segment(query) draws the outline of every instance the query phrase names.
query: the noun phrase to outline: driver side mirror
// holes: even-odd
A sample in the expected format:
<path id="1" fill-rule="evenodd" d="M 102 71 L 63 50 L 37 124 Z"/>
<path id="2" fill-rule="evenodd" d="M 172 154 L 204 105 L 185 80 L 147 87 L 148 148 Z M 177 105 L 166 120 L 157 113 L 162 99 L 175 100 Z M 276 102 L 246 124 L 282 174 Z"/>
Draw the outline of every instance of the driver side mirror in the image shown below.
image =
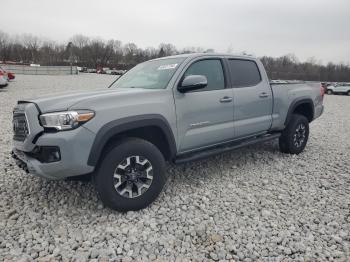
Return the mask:
<path id="1" fill-rule="evenodd" d="M 206 76 L 202 75 L 188 75 L 190 76 L 186 76 L 177 88 L 179 92 L 184 93 L 190 91 L 196 90 L 204 88 L 208 85 L 208 82 Z"/>

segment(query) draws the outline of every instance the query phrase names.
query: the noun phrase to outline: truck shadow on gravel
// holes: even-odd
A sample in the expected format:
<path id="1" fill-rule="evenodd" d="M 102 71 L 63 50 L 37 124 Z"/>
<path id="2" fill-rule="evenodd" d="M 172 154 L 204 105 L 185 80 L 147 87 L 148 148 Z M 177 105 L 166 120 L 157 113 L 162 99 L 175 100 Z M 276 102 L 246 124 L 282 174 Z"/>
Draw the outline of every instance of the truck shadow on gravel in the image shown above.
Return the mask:
<path id="1" fill-rule="evenodd" d="M 173 178 L 173 183 L 185 183 L 189 184 L 193 181 L 201 180 L 205 183 L 214 176 L 221 176 L 226 171 L 230 171 L 233 169 L 237 169 L 261 162 L 268 163 L 268 161 L 273 162 L 274 159 L 284 157 L 279 151 L 278 141 L 270 141 L 267 142 L 249 146 L 229 152 L 223 153 L 204 159 L 188 163 L 177 165 L 170 165 L 168 170 L 169 174 L 169 178 Z"/>
<path id="2" fill-rule="evenodd" d="M 168 180 L 163 191 L 155 203 L 145 209 L 156 209 L 163 205 L 165 195 L 176 194 L 176 188 L 184 188 L 192 186 L 196 186 L 197 190 L 207 190 L 205 185 L 214 179 L 219 179 L 225 173 L 230 172 L 234 169 L 247 168 L 251 165 L 267 164 L 269 161 L 273 162 L 274 159 L 283 157 L 279 152 L 277 143 L 273 141 L 250 146 L 248 147 L 210 157 L 206 159 L 179 165 L 168 164 Z M 75 214 L 80 217 L 82 210 L 86 210 L 111 213 L 116 212 L 103 207 L 98 197 L 93 184 L 91 180 L 84 177 L 83 182 L 76 179 L 71 180 L 51 181 L 25 174 L 19 174 L 26 177 L 22 179 L 22 183 L 29 185 L 26 187 L 21 187 L 17 189 L 20 197 L 25 198 L 38 208 L 43 207 L 49 207 L 49 210 L 56 210 L 62 216 L 70 217 Z"/>

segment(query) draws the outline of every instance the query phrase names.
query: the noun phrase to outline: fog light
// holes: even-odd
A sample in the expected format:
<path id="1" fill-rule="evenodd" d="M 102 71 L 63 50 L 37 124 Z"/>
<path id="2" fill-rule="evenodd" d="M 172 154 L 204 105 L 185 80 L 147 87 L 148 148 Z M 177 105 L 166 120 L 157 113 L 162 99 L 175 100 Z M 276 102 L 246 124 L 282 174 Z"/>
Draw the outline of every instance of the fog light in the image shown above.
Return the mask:
<path id="1" fill-rule="evenodd" d="M 48 163 L 60 161 L 61 159 L 61 157 L 59 147 L 53 146 L 43 146 L 45 147 L 41 147 L 41 152 L 42 162 Z"/>
<path id="2" fill-rule="evenodd" d="M 39 146 L 41 147 L 37 147 L 30 153 L 29 154 L 30 156 L 37 159 L 38 160 L 43 163 L 49 163 L 56 162 L 61 160 L 61 156 L 59 147 L 55 146 Z"/>

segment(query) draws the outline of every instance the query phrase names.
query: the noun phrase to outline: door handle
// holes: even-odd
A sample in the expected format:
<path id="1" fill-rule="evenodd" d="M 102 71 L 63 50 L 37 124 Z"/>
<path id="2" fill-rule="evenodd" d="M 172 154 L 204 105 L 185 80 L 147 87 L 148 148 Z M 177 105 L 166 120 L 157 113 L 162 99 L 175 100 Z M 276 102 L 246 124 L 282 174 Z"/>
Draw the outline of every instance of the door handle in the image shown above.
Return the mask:
<path id="1" fill-rule="evenodd" d="M 219 100 L 221 101 L 219 102 L 224 103 L 231 102 L 233 100 L 232 97 L 226 96 L 225 96 Z"/>
<path id="2" fill-rule="evenodd" d="M 266 92 L 263 92 L 259 94 L 260 99 L 261 98 L 265 98 L 269 96 Z"/>

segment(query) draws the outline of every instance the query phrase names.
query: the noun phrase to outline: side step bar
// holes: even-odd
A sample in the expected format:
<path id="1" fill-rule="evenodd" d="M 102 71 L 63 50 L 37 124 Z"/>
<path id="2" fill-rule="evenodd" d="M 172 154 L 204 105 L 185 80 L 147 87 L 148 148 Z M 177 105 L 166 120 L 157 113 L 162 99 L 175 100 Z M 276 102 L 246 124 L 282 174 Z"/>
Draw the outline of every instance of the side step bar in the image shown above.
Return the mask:
<path id="1" fill-rule="evenodd" d="M 267 141 L 281 137 L 281 133 L 272 133 L 274 134 L 269 134 L 242 140 L 231 142 L 230 143 L 208 149 L 201 151 L 198 152 L 185 154 L 180 156 L 176 158 L 174 162 L 177 164 L 199 160 L 211 156 L 230 151 L 243 147 L 251 145 L 258 143 Z"/>

